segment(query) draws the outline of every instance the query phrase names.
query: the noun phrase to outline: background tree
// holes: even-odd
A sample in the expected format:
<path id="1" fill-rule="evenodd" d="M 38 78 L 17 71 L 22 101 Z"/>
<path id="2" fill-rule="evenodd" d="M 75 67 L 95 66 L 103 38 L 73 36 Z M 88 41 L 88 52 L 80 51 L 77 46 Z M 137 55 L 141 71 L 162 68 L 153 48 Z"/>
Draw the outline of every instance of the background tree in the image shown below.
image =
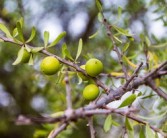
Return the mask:
<path id="1" fill-rule="evenodd" d="M 0 116 L 1 120 L 0 127 L 0 137 L 11 138 L 15 137 L 22 138 L 38 138 L 47 137 L 51 138 L 56 136 L 59 137 L 105 137 L 166 137 L 166 102 L 167 98 L 166 91 L 167 74 L 166 63 L 166 17 L 165 0 L 135 1 L 130 0 L 124 1 L 81 1 L 45 1 L 41 0 L 37 1 L 15 0 L 1 0 L 0 7 L 0 41 L 0 81 Z M 54 56 L 61 62 L 61 67 L 58 73 L 52 76 L 46 76 L 40 70 L 40 64 L 43 58 L 50 55 Z M 85 63 L 91 58 L 97 58 L 104 64 L 104 71 L 95 78 L 89 75 L 79 67 Z M 100 88 L 100 96 L 92 102 L 85 100 L 82 94 L 84 87 L 92 83 L 96 85 Z M 18 51 L 28 50 L 30 54 L 29 63 L 25 64 L 20 63 L 23 53 L 17 55 Z M 83 80 L 79 77 L 78 73 L 85 75 L 88 80 Z M 18 65 L 13 67 L 13 63 Z"/>

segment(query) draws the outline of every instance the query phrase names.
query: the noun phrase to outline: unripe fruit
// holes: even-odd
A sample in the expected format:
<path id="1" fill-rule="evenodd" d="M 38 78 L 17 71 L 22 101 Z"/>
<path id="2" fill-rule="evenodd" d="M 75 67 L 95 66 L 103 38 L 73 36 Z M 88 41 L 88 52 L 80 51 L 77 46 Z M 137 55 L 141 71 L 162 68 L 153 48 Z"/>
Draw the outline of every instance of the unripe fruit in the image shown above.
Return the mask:
<path id="1" fill-rule="evenodd" d="M 80 71 L 78 74 L 82 79 L 83 80 L 85 81 L 89 79 L 82 73 Z M 85 70 L 85 65 L 81 65 L 80 68 L 83 68 L 81 69 Z"/>
<path id="2" fill-rule="evenodd" d="M 27 63 L 29 61 L 30 57 L 31 54 L 25 49 L 24 49 L 22 58 L 21 59 L 20 63 Z M 19 52 L 21 52 L 20 50 Z M 19 53 L 18 54 L 19 56 Z"/>
<path id="3" fill-rule="evenodd" d="M 94 84 L 90 84 L 86 86 L 83 91 L 83 96 L 86 100 L 90 100 L 90 101 L 94 100 L 98 97 L 99 93 L 99 88 Z"/>
<path id="4" fill-rule="evenodd" d="M 93 76 L 91 77 L 95 77 L 100 74 L 103 70 L 103 65 L 101 61 L 97 59 L 93 58 L 91 59 L 90 59 L 86 62 L 85 69 L 88 75 Z"/>
<path id="5" fill-rule="evenodd" d="M 56 73 L 58 72 L 56 71 L 58 71 L 60 67 L 60 63 L 59 62 L 56 58 L 52 56 L 47 56 L 49 57 L 45 57 L 42 61 L 40 65 L 40 68 L 43 73 L 47 75 L 52 75 Z"/>

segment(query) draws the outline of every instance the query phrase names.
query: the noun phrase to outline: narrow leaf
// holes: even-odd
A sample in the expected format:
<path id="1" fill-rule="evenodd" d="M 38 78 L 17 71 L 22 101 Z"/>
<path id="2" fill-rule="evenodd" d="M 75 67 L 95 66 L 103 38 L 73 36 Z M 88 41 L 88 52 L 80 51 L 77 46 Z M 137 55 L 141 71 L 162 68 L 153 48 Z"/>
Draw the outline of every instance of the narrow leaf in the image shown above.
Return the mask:
<path id="1" fill-rule="evenodd" d="M 17 28 L 18 34 L 21 41 L 24 42 L 24 38 L 22 30 L 22 26 L 21 26 L 20 22 L 17 22 L 16 26 Z"/>
<path id="2" fill-rule="evenodd" d="M 79 41 L 78 48 L 75 61 L 77 61 L 77 60 L 81 53 L 82 49 L 83 42 L 81 38 Z"/>
<path id="3" fill-rule="evenodd" d="M 135 101 L 136 97 L 136 95 L 134 94 L 132 94 L 124 100 L 120 105 L 118 108 L 121 108 L 127 106 L 131 104 Z"/>
<path id="4" fill-rule="evenodd" d="M 113 35 L 114 39 L 121 43 L 123 42 L 119 39 L 119 38 L 114 35 L 114 37 Z"/>
<path id="5" fill-rule="evenodd" d="M 16 59 L 13 63 L 12 65 L 16 65 L 20 63 L 22 59 L 24 51 L 24 47 L 21 47 L 21 48 L 18 52 L 17 58 Z"/>
<path id="6" fill-rule="evenodd" d="M 47 47 L 51 47 L 56 45 L 62 38 L 66 36 L 66 32 L 62 32 L 62 33 L 58 35 L 58 37 Z"/>
<path id="7" fill-rule="evenodd" d="M 100 0 L 96 0 L 96 4 L 99 11 L 100 13 L 102 10 L 102 6 Z"/>
<path id="8" fill-rule="evenodd" d="M 119 5 L 118 10 L 118 18 L 119 20 L 122 14 L 122 9 Z"/>
<path id="9" fill-rule="evenodd" d="M 44 49 L 44 47 L 35 47 L 31 49 L 32 54 L 33 53 L 36 53 Z"/>
<path id="10" fill-rule="evenodd" d="M 30 43 L 28 42 L 32 41 L 36 34 L 36 30 L 34 26 L 31 31 L 31 34 L 29 38 L 26 42 L 26 43 Z"/>
<path id="11" fill-rule="evenodd" d="M 104 125 L 103 127 L 105 132 L 107 132 L 111 129 L 112 123 L 112 116 L 110 115 L 108 115 L 105 120 Z"/>
<path id="12" fill-rule="evenodd" d="M 126 56 L 123 56 L 123 58 L 131 67 L 136 68 L 137 68 L 137 65 L 136 65 L 129 60 Z"/>
<path id="13" fill-rule="evenodd" d="M 15 29 L 14 27 L 13 34 L 12 33 L 13 37 L 16 37 L 18 35 L 18 31 L 16 27 Z"/>
<path id="14" fill-rule="evenodd" d="M 67 58 L 73 61 L 74 60 L 71 55 L 67 48 L 67 45 L 64 43 L 62 47 L 62 53 L 64 58 Z"/>
<path id="15" fill-rule="evenodd" d="M 5 33 L 6 36 L 10 38 L 12 38 L 12 37 L 9 31 L 5 25 L 1 23 L 0 24 L 0 30 Z"/>
<path id="16" fill-rule="evenodd" d="M 98 35 L 98 31 L 95 32 L 95 33 L 90 36 L 89 35 L 89 39 L 92 39 Z"/>
<path id="17" fill-rule="evenodd" d="M 131 124 L 128 118 L 126 117 L 125 121 L 125 125 L 128 130 L 132 131 L 133 130 L 133 126 Z"/>
<path id="18" fill-rule="evenodd" d="M 123 52 L 124 52 L 129 48 L 130 44 L 131 43 L 126 43 L 123 48 Z"/>
<path id="19" fill-rule="evenodd" d="M 123 35 L 127 36 L 128 36 L 128 37 L 133 35 L 131 34 L 130 33 L 129 35 L 128 30 L 125 30 L 114 25 L 111 26 L 115 29 L 115 30 Z"/>
<path id="20" fill-rule="evenodd" d="M 44 43 L 45 49 L 47 47 L 49 39 L 49 33 L 50 32 L 46 31 L 44 33 Z"/>
<path id="21" fill-rule="evenodd" d="M 155 138 L 155 136 L 149 125 L 147 123 L 146 128 L 146 138 Z"/>
<path id="22" fill-rule="evenodd" d="M 110 74 L 115 77 L 123 76 L 125 74 L 122 72 L 111 72 Z"/>
<path id="23" fill-rule="evenodd" d="M 143 127 L 141 125 L 139 136 L 139 138 L 145 138 L 145 135 Z"/>
<path id="24" fill-rule="evenodd" d="M 112 121 L 112 125 L 118 127 L 121 125 L 117 122 L 113 120 Z"/>
<path id="25" fill-rule="evenodd" d="M 33 65 L 34 64 L 33 55 L 34 54 L 31 54 L 28 64 L 29 65 Z"/>

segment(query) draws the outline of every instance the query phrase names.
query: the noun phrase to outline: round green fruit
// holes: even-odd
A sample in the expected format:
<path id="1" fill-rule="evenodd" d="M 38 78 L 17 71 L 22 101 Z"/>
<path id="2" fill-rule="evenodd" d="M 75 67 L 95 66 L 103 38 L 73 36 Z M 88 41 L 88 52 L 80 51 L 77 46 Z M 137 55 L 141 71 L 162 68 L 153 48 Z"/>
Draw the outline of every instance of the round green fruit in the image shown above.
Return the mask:
<path id="1" fill-rule="evenodd" d="M 43 73 L 47 75 L 52 75 L 58 72 L 59 68 L 60 68 L 60 64 L 58 60 L 54 57 L 52 56 L 47 56 L 49 57 L 45 57 L 42 61 L 40 65 L 40 68 Z"/>
<path id="2" fill-rule="evenodd" d="M 101 61 L 97 59 L 93 58 L 91 59 L 90 59 L 86 62 L 85 69 L 88 75 L 93 76 L 91 77 L 95 77 L 100 74 L 103 70 L 103 65 Z"/>
<path id="3" fill-rule="evenodd" d="M 79 77 L 83 78 L 81 79 L 85 81 L 89 79 L 81 72 L 78 73 Z M 85 65 L 81 65 L 80 68 L 83 68 L 81 69 L 85 70 Z"/>
<path id="4" fill-rule="evenodd" d="M 25 49 L 24 49 L 22 57 L 20 62 L 23 63 L 27 63 L 29 61 L 30 57 L 31 54 Z M 19 55 L 20 53 L 17 54 Z M 22 51 L 18 51 L 20 52 Z"/>
<path id="5" fill-rule="evenodd" d="M 90 84 L 86 86 L 83 91 L 83 97 L 87 100 L 92 101 L 96 99 L 98 97 L 99 93 L 99 89 L 96 85 L 92 84 Z"/>

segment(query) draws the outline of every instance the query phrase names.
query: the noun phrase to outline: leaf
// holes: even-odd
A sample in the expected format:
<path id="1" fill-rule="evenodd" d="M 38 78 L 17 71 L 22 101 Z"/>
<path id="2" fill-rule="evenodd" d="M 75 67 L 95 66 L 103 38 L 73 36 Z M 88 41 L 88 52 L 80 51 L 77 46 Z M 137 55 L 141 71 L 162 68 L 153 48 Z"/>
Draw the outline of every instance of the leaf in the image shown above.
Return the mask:
<path id="1" fill-rule="evenodd" d="M 118 18 L 119 20 L 122 14 L 122 7 L 119 6 L 118 9 Z"/>
<path id="2" fill-rule="evenodd" d="M 126 56 L 123 56 L 124 61 L 126 61 L 131 67 L 136 68 L 137 68 L 137 65 L 136 65 L 129 60 Z"/>
<path id="3" fill-rule="evenodd" d="M 130 37 L 133 35 L 131 34 L 130 33 L 129 35 L 128 30 L 125 30 L 114 25 L 111 26 L 115 29 L 115 30 L 123 35 Z"/>
<path id="4" fill-rule="evenodd" d="M 32 53 L 36 53 L 43 50 L 45 48 L 43 47 L 33 47 L 31 50 Z"/>
<path id="5" fill-rule="evenodd" d="M 108 115 L 105 120 L 104 125 L 103 127 L 105 132 L 107 132 L 111 129 L 112 123 L 112 116 L 110 115 Z"/>
<path id="6" fill-rule="evenodd" d="M 120 126 L 120 124 L 113 120 L 112 121 L 112 125 L 118 127 Z"/>
<path id="7" fill-rule="evenodd" d="M 155 138 L 155 136 L 149 125 L 147 123 L 146 128 L 146 138 Z"/>
<path id="8" fill-rule="evenodd" d="M 102 6 L 100 0 L 96 0 L 96 5 L 100 13 L 102 10 Z"/>
<path id="9" fill-rule="evenodd" d="M 24 42 L 24 38 L 21 24 L 19 23 L 21 22 L 17 22 L 16 26 L 17 28 L 18 34 L 21 41 Z"/>
<path id="10" fill-rule="evenodd" d="M 102 13 L 99 12 L 98 14 L 98 18 L 99 22 L 103 22 L 103 17 Z"/>
<path id="11" fill-rule="evenodd" d="M 31 34 L 29 38 L 26 42 L 26 43 L 30 43 L 28 42 L 32 41 L 36 34 L 36 30 L 34 26 L 31 31 Z"/>
<path id="12" fill-rule="evenodd" d="M 76 62 L 81 53 L 82 49 L 83 43 L 82 39 L 79 40 L 78 48 L 75 60 Z"/>
<path id="13" fill-rule="evenodd" d="M 67 58 L 73 61 L 74 60 L 71 55 L 67 48 L 67 45 L 64 43 L 62 47 L 62 53 L 64 58 Z"/>
<path id="14" fill-rule="evenodd" d="M 123 42 L 119 39 L 119 38 L 114 35 L 114 37 L 113 35 L 114 39 L 121 43 Z"/>
<path id="15" fill-rule="evenodd" d="M 125 74 L 122 72 L 111 72 L 110 74 L 113 76 L 117 77 L 122 76 Z"/>
<path id="16" fill-rule="evenodd" d="M 125 44 L 123 48 L 123 52 L 124 52 L 129 48 L 130 44 L 129 42 Z"/>
<path id="17" fill-rule="evenodd" d="M 24 47 L 21 47 L 21 48 L 18 52 L 17 58 L 16 59 L 13 63 L 12 65 L 16 65 L 20 63 L 22 59 L 24 51 Z"/>
<path id="18" fill-rule="evenodd" d="M 13 34 L 12 33 L 13 37 L 16 37 L 18 35 L 18 31 L 16 27 L 15 29 L 14 27 Z"/>
<path id="19" fill-rule="evenodd" d="M 66 32 L 61 32 L 63 33 L 59 34 L 57 38 L 48 46 L 46 47 L 51 47 L 56 45 L 62 38 L 66 36 Z"/>
<path id="20" fill-rule="evenodd" d="M 0 23 L 0 30 L 5 33 L 6 36 L 10 38 L 12 38 L 12 37 L 8 29 L 4 24 Z"/>
<path id="21" fill-rule="evenodd" d="M 139 134 L 139 138 L 145 138 L 145 134 L 142 126 L 141 126 Z"/>
<path id="22" fill-rule="evenodd" d="M 136 97 L 136 95 L 134 94 L 132 94 L 124 100 L 120 105 L 118 108 L 121 108 L 127 106 L 131 104 L 135 101 Z"/>
<path id="23" fill-rule="evenodd" d="M 89 35 L 89 39 L 92 39 L 98 35 L 98 31 L 95 32 L 95 33 L 90 36 Z"/>
<path id="24" fill-rule="evenodd" d="M 125 125 L 128 130 L 132 131 L 133 129 L 133 127 L 129 121 L 130 120 L 126 117 L 125 121 Z"/>
<path id="25" fill-rule="evenodd" d="M 33 55 L 32 53 L 30 56 L 30 58 L 28 64 L 29 65 L 33 65 L 34 64 Z"/>
<path id="26" fill-rule="evenodd" d="M 49 38 L 49 33 L 50 32 L 46 31 L 44 33 L 44 47 L 46 48 L 48 44 Z"/>

